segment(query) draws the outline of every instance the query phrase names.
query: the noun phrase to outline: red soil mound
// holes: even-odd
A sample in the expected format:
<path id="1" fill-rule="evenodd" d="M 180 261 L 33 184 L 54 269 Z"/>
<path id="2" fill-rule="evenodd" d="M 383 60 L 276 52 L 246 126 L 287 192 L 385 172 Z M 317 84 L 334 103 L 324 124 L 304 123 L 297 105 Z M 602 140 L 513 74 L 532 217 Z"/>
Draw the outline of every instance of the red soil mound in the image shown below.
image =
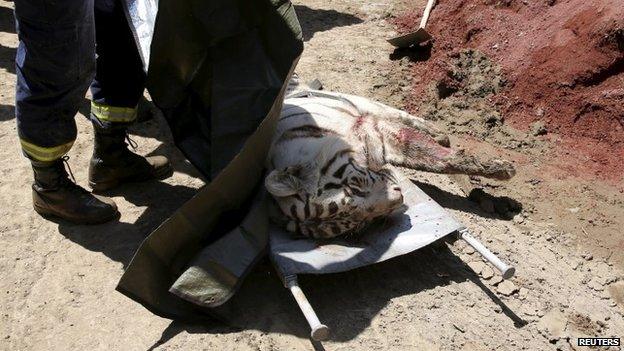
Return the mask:
<path id="1" fill-rule="evenodd" d="M 501 66 L 508 80 L 507 87 L 494 98 L 506 120 L 519 129 L 527 129 L 530 124 L 538 120 L 544 121 L 548 129 L 563 136 L 563 144 L 574 149 L 561 153 L 573 156 L 578 150 L 603 176 L 621 178 L 624 167 L 624 3 L 620 0 L 487 0 L 483 1 L 441 0 L 433 11 L 428 28 L 436 40 L 429 60 L 415 65 L 415 75 L 422 78 L 415 83 L 414 96 L 423 96 L 427 85 L 433 80 L 443 79 L 446 73 L 449 59 L 453 53 L 465 48 L 475 48 L 487 54 Z M 398 17 L 395 22 L 400 32 L 408 32 L 417 27 L 420 15 L 415 12 Z"/>

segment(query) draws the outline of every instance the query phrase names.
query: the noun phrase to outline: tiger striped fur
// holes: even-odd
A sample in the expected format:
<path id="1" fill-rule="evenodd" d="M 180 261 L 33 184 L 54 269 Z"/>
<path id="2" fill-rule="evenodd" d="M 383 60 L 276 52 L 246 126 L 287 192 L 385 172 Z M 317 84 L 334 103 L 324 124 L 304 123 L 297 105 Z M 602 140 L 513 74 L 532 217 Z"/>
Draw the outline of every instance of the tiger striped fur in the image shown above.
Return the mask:
<path id="1" fill-rule="evenodd" d="M 427 121 L 374 101 L 358 96 L 305 89 L 294 77 L 290 83 L 267 163 L 269 173 L 265 180 L 265 186 L 274 199 L 272 218 L 291 232 L 307 237 L 318 238 L 330 238 L 358 231 L 377 218 L 389 215 L 402 207 L 403 199 L 400 187 L 388 165 L 398 166 L 439 173 L 458 173 L 505 179 L 512 177 L 516 173 L 511 163 L 497 159 L 485 161 L 449 148 L 448 139 Z"/>

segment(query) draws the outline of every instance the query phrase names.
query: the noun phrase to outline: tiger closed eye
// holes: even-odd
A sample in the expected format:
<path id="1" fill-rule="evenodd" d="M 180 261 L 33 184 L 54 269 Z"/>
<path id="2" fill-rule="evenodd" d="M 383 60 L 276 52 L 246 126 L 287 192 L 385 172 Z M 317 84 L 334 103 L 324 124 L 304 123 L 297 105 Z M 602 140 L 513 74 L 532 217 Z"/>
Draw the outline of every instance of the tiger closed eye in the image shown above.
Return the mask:
<path id="1" fill-rule="evenodd" d="M 363 197 L 367 195 L 367 193 L 358 189 L 354 188 L 351 189 L 353 195 Z"/>

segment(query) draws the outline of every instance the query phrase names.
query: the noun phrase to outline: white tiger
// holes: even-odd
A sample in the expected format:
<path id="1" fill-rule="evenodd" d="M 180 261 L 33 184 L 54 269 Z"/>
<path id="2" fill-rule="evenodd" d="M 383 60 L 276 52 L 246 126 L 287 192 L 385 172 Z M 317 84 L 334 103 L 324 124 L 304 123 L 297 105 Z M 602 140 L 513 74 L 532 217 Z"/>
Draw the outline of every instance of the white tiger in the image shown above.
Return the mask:
<path id="1" fill-rule="evenodd" d="M 402 206 L 403 199 L 401 190 L 387 164 L 438 173 L 459 173 L 509 180 L 516 172 L 510 162 L 496 159 L 484 161 L 449 148 L 448 139 L 426 120 L 362 97 L 307 89 L 294 77 L 290 82 L 283 108 L 267 161 L 269 172 L 265 180 L 265 186 L 277 205 L 272 214 L 272 219 L 294 233 L 311 238 L 329 238 L 357 231 L 377 218 L 389 215 Z"/>

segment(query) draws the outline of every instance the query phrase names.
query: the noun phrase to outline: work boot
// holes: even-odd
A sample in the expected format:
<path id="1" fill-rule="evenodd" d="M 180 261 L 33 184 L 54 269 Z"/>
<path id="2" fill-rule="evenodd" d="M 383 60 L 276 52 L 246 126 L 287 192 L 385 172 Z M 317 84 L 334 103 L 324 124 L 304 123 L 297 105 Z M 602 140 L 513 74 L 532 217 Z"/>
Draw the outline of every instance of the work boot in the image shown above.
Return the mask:
<path id="1" fill-rule="evenodd" d="M 95 224 L 107 222 L 117 217 L 119 213 L 116 204 L 109 198 L 92 194 L 78 185 L 70 179 L 63 163 L 67 158 L 50 162 L 31 161 L 34 172 L 34 182 L 32 186 L 33 206 L 35 211 L 44 217 L 49 216 L 61 218 L 78 224 Z"/>
<path id="2" fill-rule="evenodd" d="M 172 168 L 167 158 L 163 156 L 151 156 L 146 158 L 138 155 L 132 152 L 128 149 L 129 145 L 136 149 L 134 142 L 128 138 L 125 129 L 105 130 L 95 127 L 95 135 L 94 152 L 90 161 L 89 172 L 89 184 L 94 191 L 104 191 L 115 187 L 122 183 L 144 181 L 152 179 L 163 179 L 169 177 L 172 173 Z"/>

